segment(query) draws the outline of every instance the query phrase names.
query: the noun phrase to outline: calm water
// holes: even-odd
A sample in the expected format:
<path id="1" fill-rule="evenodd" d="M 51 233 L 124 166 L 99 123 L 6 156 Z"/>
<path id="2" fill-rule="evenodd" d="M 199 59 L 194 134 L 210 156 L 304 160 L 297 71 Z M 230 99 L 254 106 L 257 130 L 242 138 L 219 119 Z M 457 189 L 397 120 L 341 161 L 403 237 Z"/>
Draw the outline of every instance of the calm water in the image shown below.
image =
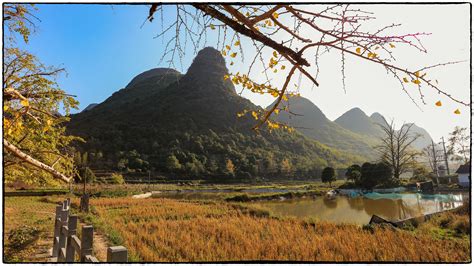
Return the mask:
<path id="1" fill-rule="evenodd" d="M 324 221 L 328 221 L 340 223 L 367 224 L 373 214 L 391 220 L 399 220 L 421 215 L 455 208 L 461 206 L 463 202 L 463 194 L 446 194 L 426 195 L 414 193 L 393 193 L 387 194 L 369 193 L 367 196 L 350 198 L 351 197 L 339 196 L 333 200 L 329 200 L 323 197 L 319 197 L 315 199 L 272 202 L 262 202 L 258 204 L 270 209 L 273 213 L 284 216 L 290 216 L 306 218 L 311 217 L 317 220 Z M 464 197 L 469 197 L 465 193 Z"/>

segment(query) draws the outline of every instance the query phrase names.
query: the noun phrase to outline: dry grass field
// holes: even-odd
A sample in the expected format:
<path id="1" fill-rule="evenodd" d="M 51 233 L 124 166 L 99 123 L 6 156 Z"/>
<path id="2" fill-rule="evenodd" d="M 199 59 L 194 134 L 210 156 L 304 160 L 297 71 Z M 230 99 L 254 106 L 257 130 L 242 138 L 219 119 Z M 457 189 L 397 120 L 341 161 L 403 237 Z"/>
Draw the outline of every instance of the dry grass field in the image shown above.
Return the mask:
<path id="1" fill-rule="evenodd" d="M 362 227 L 355 225 L 338 225 L 330 223 L 321 223 L 302 219 L 277 217 L 260 207 L 243 203 L 232 203 L 219 200 L 182 200 L 162 198 L 134 199 L 127 197 L 91 198 L 93 214 L 81 215 L 81 221 L 87 224 L 93 224 L 97 231 L 107 237 L 108 245 L 123 245 L 128 248 L 131 261 L 163 262 L 268 261 L 346 261 L 367 262 L 374 261 L 419 262 L 470 262 L 470 215 L 467 207 L 435 216 L 430 221 L 410 228 L 398 229 L 387 227 Z M 42 244 L 46 248 L 50 248 L 55 202 L 63 200 L 65 195 L 44 197 L 5 197 L 5 222 L 4 224 L 5 248 L 4 259 L 11 262 L 18 261 L 42 261 L 33 255 L 38 253 L 38 245 Z M 73 213 L 80 200 L 73 197 Z"/>
<path id="2" fill-rule="evenodd" d="M 247 209 L 241 206 L 218 202 L 196 202 L 159 199 L 102 198 L 91 200 L 99 219 L 95 222 L 119 235 L 120 240 L 130 251 L 131 259 L 139 261 L 186 261 L 193 262 L 216 261 L 254 261 L 258 260 L 295 261 L 388 261 L 411 262 L 470 262 L 470 242 L 464 237 L 435 237 L 428 225 L 423 231 L 375 227 L 368 228 L 352 225 L 338 225 L 327 223 L 313 223 L 309 221 L 271 217 L 264 211 Z"/>

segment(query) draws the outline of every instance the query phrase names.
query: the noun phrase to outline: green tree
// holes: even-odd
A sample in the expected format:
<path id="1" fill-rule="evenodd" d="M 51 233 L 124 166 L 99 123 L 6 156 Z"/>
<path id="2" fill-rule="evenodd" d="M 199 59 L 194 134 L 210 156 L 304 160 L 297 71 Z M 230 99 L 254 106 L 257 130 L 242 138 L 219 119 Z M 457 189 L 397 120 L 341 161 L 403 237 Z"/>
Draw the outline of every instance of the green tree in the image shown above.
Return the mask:
<path id="1" fill-rule="evenodd" d="M 127 170 L 128 160 L 124 158 L 123 158 L 119 160 L 117 164 L 117 168 L 121 171 L 124 171 L 126 168 Z"/>
<path id="2" fill-rule="evenodd" d="M 235 174 L 235 167 L 232 161 L 233 160 L 227 159 L 225 166 L 225 174 L 232 176 L 236 175 Z"/>
<path id="3" fill-rule="evenodd" d="M 4 13 L 3 18 L 6 26 L 3 67 L 3 123 L 4 170 L 6 183 L 21 180 L 27 183 L 46 184 L 57 184 L 59 180 L 70 182 L 76 171 L 74 164 L 74 155 L 69 147 L 70 142 L 77 138 L 65 134 L 64 122 L 68 121 L 68 115 L 71 108 L 77 108 L 78 102 L 72 97 L 59 88 L 55 78 L 65 70 L 44 65 L 33 55 L 18 47 L 16 35 L 22 36 L 26 44 L 36 17 L 32 14 L 35 10 L 32 5 L 20 4 L 4 4 L 3 9 Z M 61 108 L 67 116 L 58 114 Z"/>
<path id="4" fill-rule="evenodd" d="M 166 161 L 166 168 L 171 172 L 176 172 L 182 169 L 182 166 L 179 161 L 176 157 L 175 155 L 169 155 Z"/>
<path id="5" fill-rule="evenodd" d="M 287 175 L 291 172 L 292 168 L 291 163 L 288 159 L 284 158 L 286 159 L 283 159 L 280 165 L 280 171 L 283 175 Z"/>
<path id="6" fill-rule="evenodd" d="M 352 180 L 353 182 L 357 182 L 360 180 L 361 174 L 361 166 L 354 164 L 347 168 L 345 175 L 347 179 L 348 180 Z"/>
<path id="7" fill-rule="evenodd" d="M 392 170 L 391 166 L 383 162 L 372 164 L 367 162 L 362 165 L 361 170 L 361 176 L 360 180 L 359 185 L 367 189 L 371 189 L 378 185 L 388 185 L 392 184 Z"/>
<path id="8" fill-rule="evenodd" d="M 332 182 L 336 180 L 336 173 L 334 168 L 330 167 L 325 167 L 322 172 L 321 177 L 322 182 L 327 183 L 329 183 L 331 187 L 332 186 Z"/>
<path id="9" fill-rule="evenodd" d="M 360 185 L 364 188 L 369 189 L 371 189 L 377 185 L 377 182 L 375 172 L 375 164 L 372 164 L 368 162 L 365 163 L 361 165 L 361 176 L 359 184 Z"/>

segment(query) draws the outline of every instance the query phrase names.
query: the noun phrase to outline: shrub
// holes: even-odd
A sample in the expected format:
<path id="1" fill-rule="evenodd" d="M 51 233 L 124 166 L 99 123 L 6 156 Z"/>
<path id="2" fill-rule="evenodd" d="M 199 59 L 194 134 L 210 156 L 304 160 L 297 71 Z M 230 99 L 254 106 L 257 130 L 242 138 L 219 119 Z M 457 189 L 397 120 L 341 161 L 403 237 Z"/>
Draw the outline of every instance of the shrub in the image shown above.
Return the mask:
<path id="1" fill-rule="evenodd" d="M 11 231 L 8 236 L 9 244 L 10 247 L 16 249 L 22 249 L 37 239 L 40 231 L 36 227 L 25 225 L 22 226 Z"/>
<path id="2" fill-rule="evenodd" d="M 115 184 L 123 184 L 125 183 L 124 178 L 122 175 L 122 174 L 117 173 L 113 173 L 111 176 L 110 181 L 110 183 Z"/>
<path id="3" fill-rule="evenodd" d="M 462 234 L 468 234 L 470 231 L 470 225 L 469 218 L 467 217 L 459 217 L 454 221 L 453 226 L 453 228 L 457 233 Z"/>
<path id="4" fill-rule="evenodd" d="M 441 217 L 440 218 L 438 223 L 441 228 L 448 228 L 450 223 L 452 222 L 452 218 L 454 218 L 450 215 L 445 215 Z"/>
<path id="5" fill-rule="evenodd" d="M 243 202 L 247 202 L 251 200 L 251 198 L 246 194 L 241 194 L 243 195 L 238 195 L 233 197 L 227 198 L 226 201 L 232 201 Z"/>

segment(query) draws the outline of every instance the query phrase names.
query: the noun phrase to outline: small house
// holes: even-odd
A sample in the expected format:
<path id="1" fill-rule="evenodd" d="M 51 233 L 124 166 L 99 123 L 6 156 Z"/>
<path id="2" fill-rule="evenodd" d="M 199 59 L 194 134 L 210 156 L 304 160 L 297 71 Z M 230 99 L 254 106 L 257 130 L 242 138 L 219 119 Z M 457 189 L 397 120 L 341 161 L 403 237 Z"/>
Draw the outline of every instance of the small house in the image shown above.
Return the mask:
<path id="1" fill-rule="evenodd" d="M 470 172 L 471 170 L 470 163 L 466 163 L 466 164 L 460 166 L 456 172 L 456 174 L 458 174 L 459 185 L 463 187 L 469 187 L 470 185 Z"/>

